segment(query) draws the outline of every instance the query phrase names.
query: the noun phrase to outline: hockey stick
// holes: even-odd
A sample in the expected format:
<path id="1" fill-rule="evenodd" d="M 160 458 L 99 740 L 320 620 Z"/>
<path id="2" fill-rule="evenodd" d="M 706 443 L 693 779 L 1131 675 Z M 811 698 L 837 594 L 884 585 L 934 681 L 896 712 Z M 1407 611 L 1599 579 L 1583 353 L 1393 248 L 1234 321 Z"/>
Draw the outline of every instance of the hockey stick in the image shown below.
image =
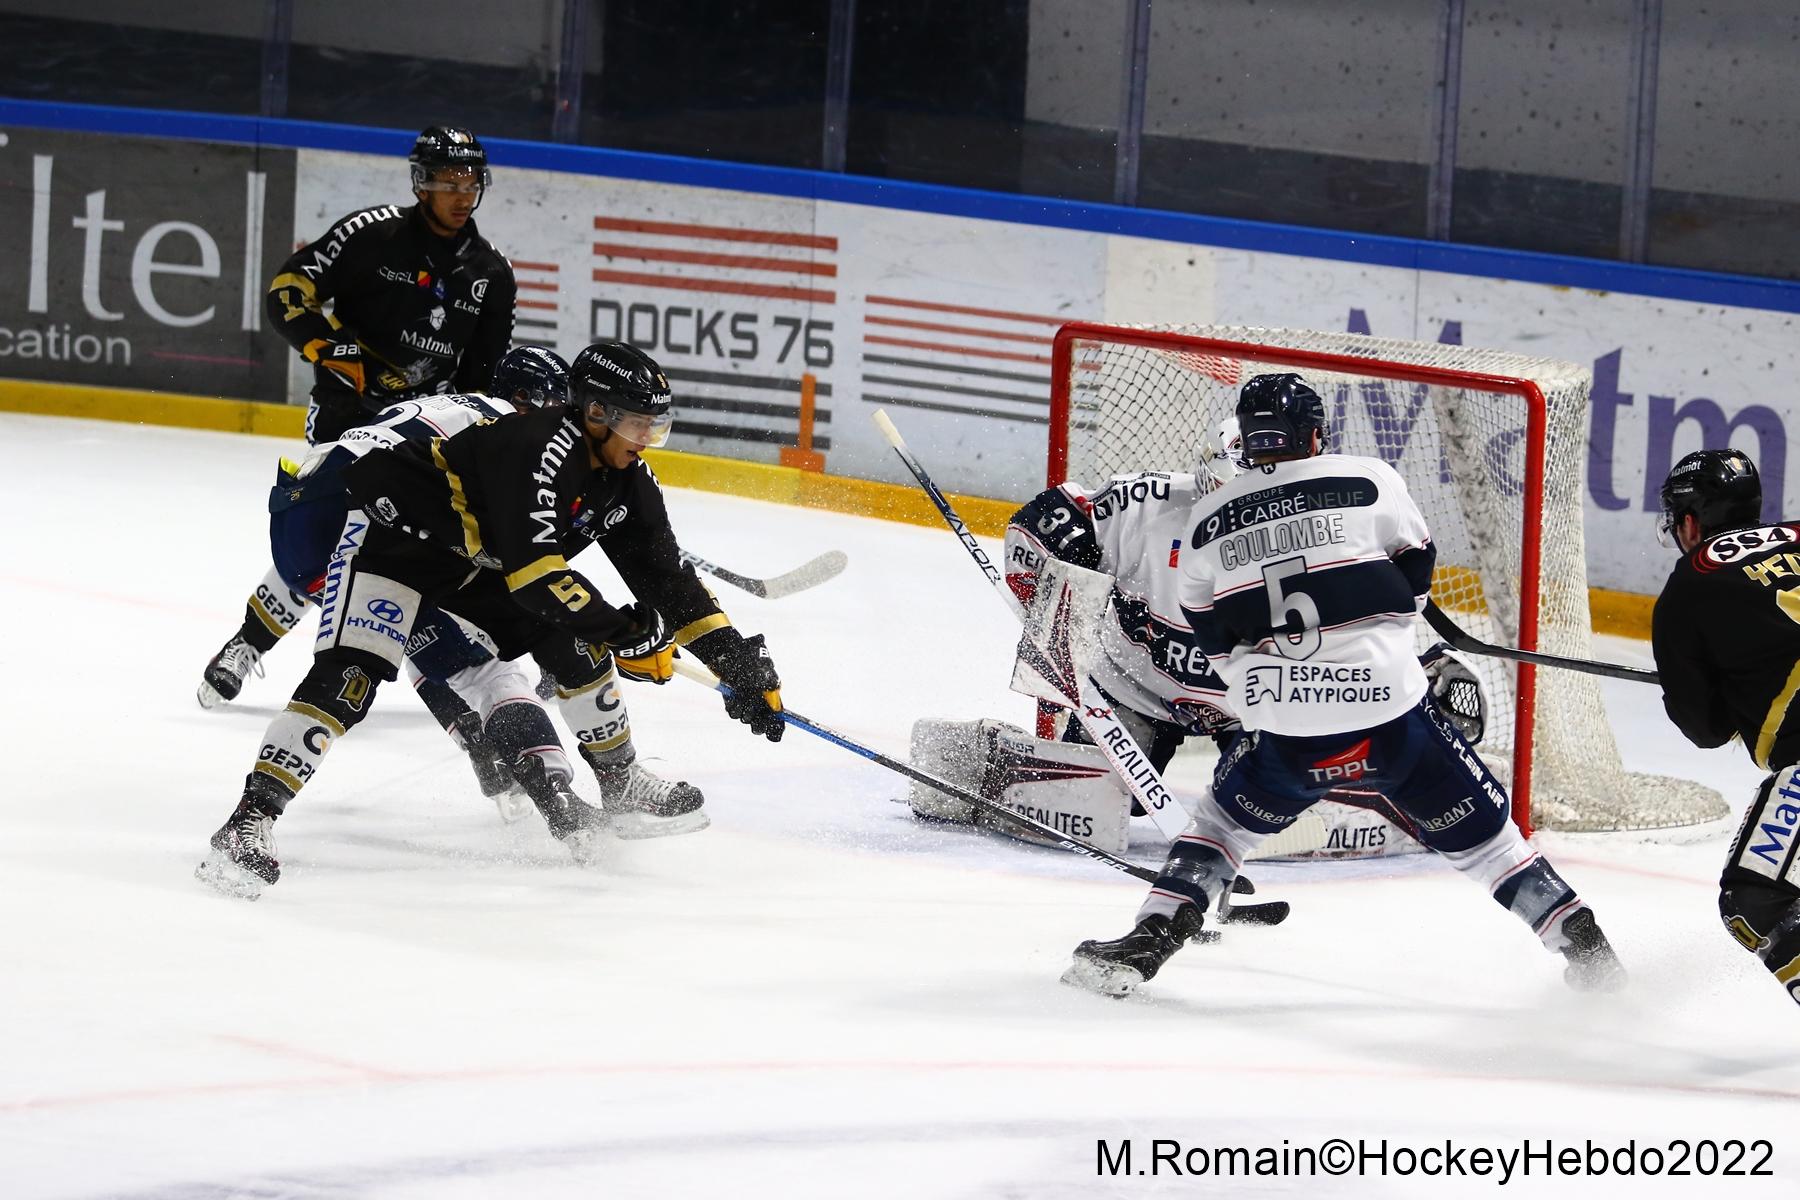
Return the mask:
<path id="1" fill-rule="evenodd" d="M 842 572 L 847 564 L 847 556 L 841 551 L 829 551 L 786 573 L 766 579 L 745 576 L 721 567 L 683 549 L 679 552 L 682 561 L 737 587 L 759 597 L 777 599 L 808 589 L 829 580 Z"/>
<path id="2" fill-rule="evenodd" d="M 1063 656 L 1060 663 L 1026 637 L 1018 649 L 1029 666 L 1059 690 L 1065 702 L 1124 781 L 1130 793 L 1171 843 L 1186 829 L 1188 814 L 1174 799 L 1158 773 L 1089 678 Z M 878 408 L 871 416 L 875 423 L 1014 616 L 1023 617 L 1022 610 L 1000 573 L 910 449 L 885 411 Z"/>
<path id="3" fill-rule="evenodd" d="M 892 771 L 972 805 L 1015 826 L 1051 840 L 1059 848 L 1087 857 L 1138 879 L 1154 883 L 1157 873 L 1078 839 L 1070 838 L 1052 827 L 933 774 L 877 751 L 816 723 L 785 706 L 780 713 L 785 723 L 839 746 Z M 1287 918 L 1290 906 L 1284 900 L 1244 906 L 1230 906 L 1228 896 L 1221 899 L 1219 919 L 1221 923 L 1275 925 Z M 728 697 L 732 691 L 708 670 L 679 656 L 673 662 L 675 671 Z M 1254 892 L 1254 885 L 1240 877 L 1233 890 L 1246 894 Z"/>
<path id="4" fill-rule="evenodd" d="M 1572 658 L 1501 646 L 1479 640 L 1462 629 L 1433 601 L 1428 600 L 1424 613 L 1425 619 L 1435 632 L 1454 649 L 1459 651 L 1608 677 L 1660 685 L 1660 676 L 1654 671 L 1607 662 Z"/>

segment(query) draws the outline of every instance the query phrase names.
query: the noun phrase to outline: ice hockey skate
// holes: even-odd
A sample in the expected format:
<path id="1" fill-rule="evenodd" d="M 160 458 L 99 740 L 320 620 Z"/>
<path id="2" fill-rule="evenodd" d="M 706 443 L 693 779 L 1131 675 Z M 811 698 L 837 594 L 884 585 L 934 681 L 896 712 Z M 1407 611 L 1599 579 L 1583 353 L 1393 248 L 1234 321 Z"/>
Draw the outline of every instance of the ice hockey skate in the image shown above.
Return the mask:
<path id="1" fill-rule="evenodd" d="M 603 810 L 584 801 L 573 791 L 568 778 L 560 772 L 548 772 L 541 757 L 527 754 L 513 769 L 514 776 L 545 820 L 552 835 L 566 846 L 578 865 L 593 866 L 600 862 L 611 823 L 609 816 Z"/>
<path id="2" fill-rule="evenodd" d="M 533 804 L 525 788 L 514 779 L 508 765 L 483 732 L 479 715 L 469 710 L 453 720 L 449 730 L 452 738 L 468 755 L 482 793 L 495 802 L 501 819 L 509 824 L 519 821 L 532 812 Z"/>
<path id="3" fill-rule="evenodd" d="M 202 708 L 211 709 L 219 707 L 235 699 L 239 694 L 246 678 L 253 672 L 258 675 L 264 674 L 260 664 L 261 652 L 238 635 L 234 635 L 209 662 L 204 670 L 202 681 L 197 691 L 197 699 Z"/>
<path id="4" fill-rule="evenodd" d="M 1158 912 L 1142 919 L 1126 936 L 1110 941 L 1086 940 L 1075 949 L 1071 964 L 1062 976 L 1060 982 L 1117 998 L 1131 994 L 1140 984 L 1151 979 L 1182 945 L 1195 940 L 1210 940 L 1218 935 L 1203 929 L 1203 916 L 1193 904 L 1182 904 L 1172 918 Z"/>
<path id="5" fill-rule="evenodd" d="M 230 818 L 210 839 L 211 850 L 195 871 L 195 878 L 227 895 L 250 900 L 256 900 L 266 887 L 279 881 L 280 867 L 272 831 L 274 817 L 268 813 L 241 800 Z"/>
<path id="6" fill-rule="evenodd" d="M 613 832 L 621 839 L 641 839 L 697 832 L 710 826 L 710 818 L 702 809 L 704 797 L 700 790 L 687 783 L 661 779 L 634 761 L 625 767 L 596 772 L 602 786 L 602 803 L 612 823 Z"/>
<path id="7" fill-rule="evenodd" d="M 1590 909 L 1581 908 L 1566 919 L 1562 931 L 1568 941 L 1561 951 L 1567 962 L 1564 974 L 1565 982 L 1573 989 L 1582 991 L 1613 992 L 1624 989 L 1628 975 Z"/>

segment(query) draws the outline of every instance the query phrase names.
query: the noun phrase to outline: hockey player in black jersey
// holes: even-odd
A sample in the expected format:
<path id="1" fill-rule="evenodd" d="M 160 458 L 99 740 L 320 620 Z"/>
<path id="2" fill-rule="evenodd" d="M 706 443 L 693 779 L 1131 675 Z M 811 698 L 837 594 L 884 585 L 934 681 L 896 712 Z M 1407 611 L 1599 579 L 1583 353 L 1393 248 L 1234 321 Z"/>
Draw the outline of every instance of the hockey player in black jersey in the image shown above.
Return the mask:
<path id="1" fill-rule="evenodd" d="M 1729 933 L 1765 966 L 1793 1000 L 1800 1004 L 1800 706 L 1794 702 L 1800 687 L 1800 521 L 1764 522 L 1759 476 L 1750 458 L 1736 450 L 1700 450 L 1681 459 L 1661 485 L 1662 534 L 1683 552 L 1657 600 L 1652 617 L 1652 645 L 1669 718 L 1696 746 L 1712 748 L 1738 737 L 1757 766 L 1771 772 L 1757 790 L 1731 848 L 1720 882 L 1719 911 Z"/>
<path id="2" fill-rule="evenodd" d="M 251 669 L 261 673 L 261 658 L 300 623 L 305 611 L 313 605 L 343 525 L 347 506 L 342 477 L 348 462 L 376 447 L 452 434 L 477 422 L 507 413 L 568 402 L 568 367 L 554 352 L 523 345 L 504 354 L 486 394 L 440 394 L 392 404 L 339 439 L 317 445 L 302 464 L 284 463 L 277 485 L 269 494 L 270 534 L 274 566 L 245 608 L 241 625 L 205 669 L 196 697 L 209 710 L 234 699 Z M 517 819 L 516 790 L 505 764 L 483 734 L 483 719 L 446 680 L 449 672 L 471 669 L 492 659 L 446 619 L 434 613 L 415 634 L 420 644 L 433 647 L 422 659 L 408 653 L 414 687 L 423 702 L 471 762 L 484 795 L 495 799 L 504 818 Z"/>
<path id="3" fill-rule="evenodd" d="M 474 136 L 464 129 L 434 126 L 419 133 L 409 159 L 415 206 L 374 206 L 347 215 L 285 262 L 269 286 L 264 302 L 270 324 L 316 368 L 305 434 L 312 445 L 337 441 L 348 429 L 371 422 L 381 410 L 401 400 L 441 392 L 484 393 L 510 343 L 517 292 L 511 265 L 477 230 L 472 216 L 491 180 L 485 151 Z M 306 605 L 271 570 L 248 596 L 245 626 L 208 661 L 198 698 L 204 708 L 233 700 L 263 653 L 298 622 Z"/>
<path id="4" fill-rule="evenodd" d="M 355 503 L 324 584 L 316 660 L 285 711 L 271 723 L 236 809 L 216 835 L 198 876 L 224 891 L 253 896 L 280 877 L 271 824 L 315 772 L 331 743 L 365 717 L 380 683 L 391 680 L 420 609 L 440 607 L 485 633 L 507 661 L 527 653 L 558 679 L 558 706 L 600 784 L 602 807 L 589 806 L 531 747 L 556 738 L 551 726 L 489 731 L 557 837 L 584 861 L 609 826 L 624 836 L 685 832 L 707 824 L 698 789 L 658 779 L 637 764 L 617 676 L 662 683 L 672 676 L 675 645 L 684 646 L 730 686 L 726 712 L 773 741 L 782 735 L 780 682 L 760 636 L 744 639 L 680 556 L 659 486 L 638 451 L 665 442 L 674 416 L 667 379 L 652 359 L 622 342 L 596 342 L 571 365 L 571 404 L 481 424 L 448 438 L 371 451 L 348 469 L 347 487 Z M 614 607 L 567 560 L 589 540 L 598 542 L 637 600 Z"/>
<path id="5" fill-rule="evenodd" d="M 394 401 L 440 391 L 472 392 L 484 388 L 511 341 L 516 289 L 511 265 L 479 232 L 472 216 L 491 180 L 486 154 L 478 140 L 464 129 L 434 126 L 420 132 L 409 159 L 415 206 L 379 205 L 341 217 L 326 234 L 296 252 L 277 273 L 264 300 L 271 325 L 316 368 L 307 436 L 312 443 L 331 441 Z"/>
<path id="6" fill-rule="evenodd" d="M 1226 706 L 1245 727 L 1222 756 L 1212 786 L 1170 853 L 1127 935 L 1079 944 L 1063 981 L 1116 996 L 1133 990 L 1202 930 L 1204 912 L 1226 895 L 1249 852 L 1347 781 L 1381 795 L 1417 828 L 1417 839 L 1481 885 L 1566 961 L 1565 978 L 1577 989 L 1609 989 L 1623 984 L 1624 972 L 1590 908 L 1513 826 L 1506 792 L 1431 698 L 1425 669 L 1415 654 L 1414 631 L 1430 587 L 1436 555 L 1428 530 L 1400 475 L 1379 459 L 1326 454 L 1323 400 L 1296 374 L 1254 376 L 1242 389 L 1236 411 L 1249 471 L 1198 499 L 1181 545 L 1180 613 L 1227 689 Z"/>

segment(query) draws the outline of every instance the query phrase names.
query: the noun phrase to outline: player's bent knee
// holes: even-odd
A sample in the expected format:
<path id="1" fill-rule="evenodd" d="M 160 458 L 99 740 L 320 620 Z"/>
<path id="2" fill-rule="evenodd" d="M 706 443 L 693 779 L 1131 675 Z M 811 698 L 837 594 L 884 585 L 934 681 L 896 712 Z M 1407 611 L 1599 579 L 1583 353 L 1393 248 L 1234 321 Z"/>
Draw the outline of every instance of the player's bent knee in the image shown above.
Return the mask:
<path id="1" fill-rule="evenodd" d="M 360 722 L 371 708 L 379 683 L 395 678 L 396 668 L 379 657 L 356 651 L 340 651 L 316 657 L 313 665 L 294 692 L 294 702 L 308 705 L 331 717 L 346 731 Z"/>
<path id="2" fill-rule="evenodd" d="M 1746 882 L 1734 882 L 1721 887 L 1719 905 L 1722 921 L 1735 941 L 1759 959 L 1795 1002 L 1800 1004 L 1800 898 L 1791 889 Z"/>
<path id="3" fill-rule="evenodd" d="M 613 658 L 608 648 L 591 644 L 560 631 L 531 647 L 531 655 L 541 669 L 554 677 L 562 694 L 566 697 L 597 686 L 615 675 Z"/>

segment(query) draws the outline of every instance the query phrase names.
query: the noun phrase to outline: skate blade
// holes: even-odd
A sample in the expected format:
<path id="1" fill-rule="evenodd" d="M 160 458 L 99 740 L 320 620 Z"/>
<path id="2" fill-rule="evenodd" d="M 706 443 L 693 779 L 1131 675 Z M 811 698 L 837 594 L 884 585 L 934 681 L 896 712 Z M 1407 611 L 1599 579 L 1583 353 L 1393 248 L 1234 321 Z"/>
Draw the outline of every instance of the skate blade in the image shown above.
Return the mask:
<path id="1" fill-rule="evenodd" d="M 691 812 L 670 817 L 662 817 L 640 812 L 618 813 L 611 818 L 613 835 L 624 840 L 637 840 L 678 835 L 701 831 L 710 826 L 710 817 L 702 810 L 697 809 Z"/>
<path id="2" fill-rule="evenodd" d="M 1104 964 L 1079 956 L 1074 958 L 1059 980 L 1064 984 L 1114 998 L 1122 998 L 1132 993 L 1143 981 L 1143 976 L 1135 968 L 1113 964 Z"/>
<path id="3" fill-rule="evenodd" d="M 606 855 L 608 839 L 601 830 L 582 830 L 562 839 L 562 843 L 569 851 L 576 865 L 586 868 L 593 868 L 603 866 Z"/>
<path id="4" fill-rule="evenodd" d="M 207 682 L 202 681 L 197 690 L 196 698 L 202 709 L 211 710 L 223 707 L 230 702 Z"/>
<path id="5" fill-rule="evenodd" d="M 529 796 L 516 787 L 493 797 L 500 817 L 505 824 L 512 824 L 518 822 L 535 811 L 535 807 Z"/>
<path id="6" fill-rule="evenodd" d="M 255 901 L 268 885 L 261 877 L 235 864 L 221 851 L 213 850 L 195 869 L 195 879 L 223 894 L 237 898 Z"/>
<path id="7" fill-rule="evenodd" d="M 1616 993 L 1625 990 L 1628 984 L 1628 973 L 1614 956 L 1605 960 L 1591 960 L 1578 963 L 1570 963 L 1565 967 L 1564 976 L 1566 985 L 1574 991 L 1590 993 Z"/>

